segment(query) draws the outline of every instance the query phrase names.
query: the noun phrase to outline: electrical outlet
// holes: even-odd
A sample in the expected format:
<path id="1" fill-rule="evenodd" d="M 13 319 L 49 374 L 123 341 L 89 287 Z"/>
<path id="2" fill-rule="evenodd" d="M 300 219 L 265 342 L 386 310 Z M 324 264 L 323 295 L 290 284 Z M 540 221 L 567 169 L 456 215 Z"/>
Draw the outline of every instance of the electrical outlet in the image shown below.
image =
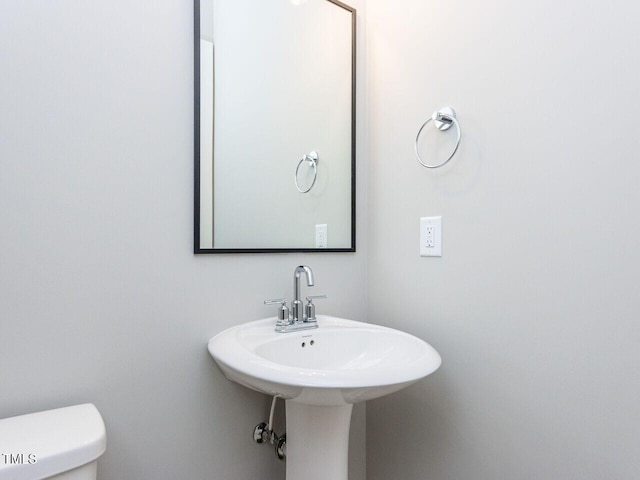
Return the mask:
<path id="1" fill-rule="evenodd" d="M 328 236 L 327 228 L 327 224 L 318 224 L 315 226 L 316 232 L 316 248 L 327 248 L 328 243 L 327 234 Z"/>
<path id="2" fill-rule="evenodd" d="M 433 225 L 429 224 L 426 225 L 425 234 L 425 246 L 431 248 L 435 247 L 435 240 L 434 235 L 435 229 Z"/>
<path id="3" fill-rule="evenodd" d="M 420 217 L 420 256 L 435 256 L 442 257 L 442 235 L 441 216 L 436 217 Z"/>

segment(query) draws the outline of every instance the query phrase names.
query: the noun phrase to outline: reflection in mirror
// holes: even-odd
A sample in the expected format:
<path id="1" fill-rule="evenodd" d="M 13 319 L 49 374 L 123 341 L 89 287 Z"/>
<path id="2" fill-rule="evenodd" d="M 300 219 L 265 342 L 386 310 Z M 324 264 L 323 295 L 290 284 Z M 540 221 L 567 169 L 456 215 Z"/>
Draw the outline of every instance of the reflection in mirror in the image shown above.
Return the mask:
<path id="1" fill-rule="evenodd" d="M 271 251 L 355 251 L 355 10 L 335 0 L 196 0 L 196 51 L 195 240 L 194 253 L 266 252 Z"/>

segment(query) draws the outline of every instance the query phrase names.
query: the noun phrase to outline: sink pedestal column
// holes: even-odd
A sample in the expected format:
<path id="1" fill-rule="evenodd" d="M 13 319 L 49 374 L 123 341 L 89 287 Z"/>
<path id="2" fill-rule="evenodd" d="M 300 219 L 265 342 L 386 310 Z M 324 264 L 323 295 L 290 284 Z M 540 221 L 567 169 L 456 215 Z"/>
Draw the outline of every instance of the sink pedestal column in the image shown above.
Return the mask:
<path id="1" fill-rule="evenodd" d="M 348 480 L 348 450 L 350 423 L 353 404 L 349 404 L 337 406 L 319 406 L 302 404 L 286 400 L 286 480 Z"/>

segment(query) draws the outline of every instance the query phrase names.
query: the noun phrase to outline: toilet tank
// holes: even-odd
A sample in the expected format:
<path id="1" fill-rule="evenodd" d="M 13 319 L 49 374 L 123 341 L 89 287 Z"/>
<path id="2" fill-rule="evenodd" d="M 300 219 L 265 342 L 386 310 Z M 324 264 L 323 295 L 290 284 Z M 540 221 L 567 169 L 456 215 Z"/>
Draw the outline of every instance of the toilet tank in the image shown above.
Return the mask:
<path id="1" fill-rule="evenodd" d="M 0 480 L 37 480 L 49 478 L 61 474 L 59 478 L 64 478 L 63 474 L 93 462 L 104 453 L 106 446 L 106 431 L 101 415 L 92 403 L 73 406 L 8 418 L 0 420 Z M 74 478 L 93 480 L 95 476 L 95 467 L 85 469 L 94 473 L 84 477 L 74 474 Z"/>

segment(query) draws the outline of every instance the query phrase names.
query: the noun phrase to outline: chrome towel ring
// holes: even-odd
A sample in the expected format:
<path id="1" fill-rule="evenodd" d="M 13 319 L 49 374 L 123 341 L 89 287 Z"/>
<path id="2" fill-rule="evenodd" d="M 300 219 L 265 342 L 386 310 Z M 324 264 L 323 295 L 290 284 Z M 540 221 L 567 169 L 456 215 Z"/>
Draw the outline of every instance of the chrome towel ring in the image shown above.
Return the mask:
<path id="1" fill-rule="evenodd" d="M 461 130 L 460 125 L 456 118 L 456 112 L 450 107 L 444 107 L 433 113 L 433 115 L 424 122 L 418 131 L 415 141 L 415 154 L 420 164 L 427 168 L 435 169 L 443 166 L 451 160 L 457 151 L 460 144 L 461 136 Z M 453 151 L 445 161 L 435 165 L 431 165 L 427 164 L 421 159 L 418 148 L 418 143 L 420 135 L 427 124 L 432 121 L 433 121 L 436 128 L 441 131 L 447 131 L 454 123 L 457 129 L 457 138 L 455 147 Z"/>
<path id="2" fill-rule="evenodd" d="M 317 177 L 317 164 L 319 160 L 319 154 L 315 151 L 313 151 L 308 154 L 305 154 L 299 162 L 297 166 L 294 178 L 295 185 L 297 189 L 300 193 L 306 193 L 310 191 L 313 187 L 316 181 Z M 304 161 L 308 161 L 313 169 L 313 180 L 310 186 L 305 190 L 301 189 L 298 183 L 298 175 L 300 167 Z"/>

